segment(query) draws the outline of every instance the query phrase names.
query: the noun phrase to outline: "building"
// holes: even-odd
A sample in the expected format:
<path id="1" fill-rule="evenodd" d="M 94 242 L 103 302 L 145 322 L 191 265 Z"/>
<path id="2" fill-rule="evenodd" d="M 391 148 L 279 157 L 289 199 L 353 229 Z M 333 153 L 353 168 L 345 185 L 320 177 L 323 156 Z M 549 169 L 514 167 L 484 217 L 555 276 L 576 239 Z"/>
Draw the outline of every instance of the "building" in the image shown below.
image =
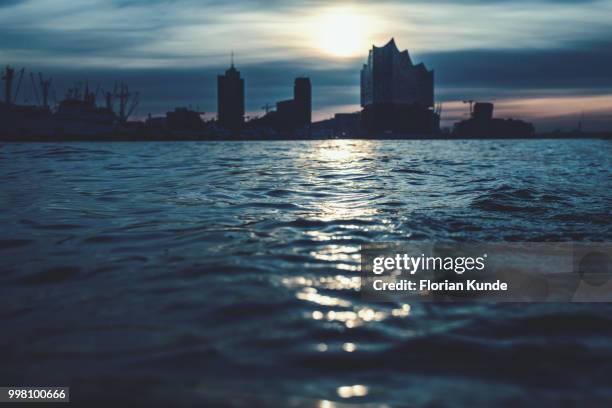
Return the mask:
<path id="1" fill-rule="evenodd" d="M 306 77 L 297 77 L 294 82 L 294 95 L 293 99 L 277 102 L 275 117 L 276 127 L 280 130 L 293 130 L 306 128 L 310 126 L 312 117 L 312 96 L 310 79 Z"/>
<path id="2" fill-rule="evenodd" d="M 370 134 L 380 134 L 388 132 L 407 134 L 426 134 L 436 131 L 436 114 L 433 109 L 434 105 L 434 72 L 427 69 L 423 63 L 414 65 L 407 50 L 400 52 L 393 38 L 384 47 L 373 46 L 369 53 L 368 58 L 361 71 L 361 91 L 362 123 L 364 130 Z"/>
<path id="3" fill-rule="evenodd" d="M 245 106 L 244 79 L 240 77 L 240 72 L 236 70 L 232 60 L 231 67 L 222 75 L 218 76 L 217 80 L 218 104 L 218 115 L 217 117 L 219 126 L 228 130 L 239 131 L 243 126 L 244 122 Z"/>
<path id="4" fill-rule="evenodd" d="M 196 131 L 201 130 L 205 127 L 199 112 L 183 107 L 178 107 L 173 111 L 167 112 L 165 121 L 167 128 L 171 130 L 188 131 Z"/>
<path id="5" fill-rule="evenodd" d="M 334 135 L 337 137 L 350 137 L 348 138 L 360 137 L 362 136 L 361 115 L 360 111 L 355 113 L 339 113 L 335 114 L 333 122 L 334 126 Z"/>
<path id="6" fill-rule="evenodd" d="M 392 38 L 385 46 L 381 47 L 374 47 L 370 50 L 367 63 L 363 65 L 361 73 L 361 106 L 365 107 L 378 104 L 401 104 L 416 105 L 426 107 L 434 107 L 434 72 L 428 70 L 423 63 L 417 65 L 413 64 L 407 50 L 400 52 Z"/>
<path id="7" fill-rule="evenodd" d="M 454 129 L 454 135 L 466 138 L 521 138 L 534 136 L 535 131 L 534 126 L 530 123 L 514 119 L 498 119 L 493 117 L 494 107 L 493 103 L 479 103 L 474 104 L 470 119 L 461 121 L 455 124 Z"/>
<path id="8" fill-rule="evenodd" d="M 312 118 L 312 96 L 310 79 L 306 77 L 300 77 L 295 79 L 294 84 L 294 97 L 296 125 L 300 127 L 304 127 L 310 125 Z"/>
<path id="9" fill-rule="evenodd" d="M 479 122 L 488 121 L 493 119 L 494 103 L 477 102 L 474 106 L 471 115 L 473 119 Z"/>

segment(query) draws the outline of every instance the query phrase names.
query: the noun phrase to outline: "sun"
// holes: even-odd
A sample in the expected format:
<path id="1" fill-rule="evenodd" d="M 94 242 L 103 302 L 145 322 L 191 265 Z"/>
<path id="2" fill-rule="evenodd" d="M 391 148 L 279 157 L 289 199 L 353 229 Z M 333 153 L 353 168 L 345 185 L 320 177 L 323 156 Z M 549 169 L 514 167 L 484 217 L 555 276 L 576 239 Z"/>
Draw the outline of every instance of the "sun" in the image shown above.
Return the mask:
<path id="1" fill-rule="evenodd" d="M 318 48 L 323 52 L 331 56 L 343 58 L 357 56 L 367 48 L 366 33 L 367 22 L 365 18 L 355 10 L 348 8 L 341 8 L 339 9 L 327 10 L 316 18 L 314 29 L 317 37 L 315 40 Z"/>

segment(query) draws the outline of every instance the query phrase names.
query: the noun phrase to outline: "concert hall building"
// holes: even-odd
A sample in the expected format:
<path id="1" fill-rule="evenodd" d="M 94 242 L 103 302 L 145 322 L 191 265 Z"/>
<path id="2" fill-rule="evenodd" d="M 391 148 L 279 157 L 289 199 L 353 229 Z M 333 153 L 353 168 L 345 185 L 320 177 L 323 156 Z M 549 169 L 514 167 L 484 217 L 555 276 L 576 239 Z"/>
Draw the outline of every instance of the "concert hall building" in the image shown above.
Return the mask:
<path id="1" fill-rule="evenodd" d="M 428 70 L 423 63 L 414 65 L 407 50 L 399 51 L 393 38 L 384 47 L 373 46 L 369 53 L 367 63 L 363 65 L 361 72 L 361 89 L 362 125 L 369 134 L 379 134 L 391 132 L 401 134 L 426 134 L 436 132 L 439 121 L 438 115 L 434 111 L 434 70 Z"/>

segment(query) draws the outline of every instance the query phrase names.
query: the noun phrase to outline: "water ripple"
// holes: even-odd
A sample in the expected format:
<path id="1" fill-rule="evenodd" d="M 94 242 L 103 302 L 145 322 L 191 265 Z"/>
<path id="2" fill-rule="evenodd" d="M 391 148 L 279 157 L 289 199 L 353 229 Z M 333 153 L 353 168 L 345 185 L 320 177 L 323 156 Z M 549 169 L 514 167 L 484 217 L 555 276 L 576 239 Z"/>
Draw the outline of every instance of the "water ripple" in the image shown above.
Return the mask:
<path id="1" fill-rule="evenodd" d="M 172 143 L 41 143 L 2 145 L 0 152 L 2 286 L 2 322 L 9 328 L 0 341 L 4 357 L 1 383 L 15 383 L 6 373 L 20 373 L 23 384 L 39 383 L 40 373 L 55 373 L 54 381 L 84 390 L 93 383 L 155 385 L 155 396 L 180 385 L 187 395 L 212 398 L 211 406 L 220 405 L 210 389 L 219 390 L 220 400 L 248 389 L 271 392 L 261 405 L 289 405 L 282 395 L 296 395 L 295 406 L 335 406 L 333 401 L 396 405 L 437 406 L 440 392 L 485 406 L 538 398 L 552 406 L 564 403 L 556 395 L 587 395 L 595 385 L 609 384 L 612 350 L 609 345 L 610 307 L 585 305 L 481 305 L 375 304 L 364 301 L 359 294 L 359 246 L 368 242 L 422 240 L 493 241 L 610 241 L 612 220 L 612 146 L 606 141 L 371 141 L 343 140 L 333 141 Z M 559 381 L 560 366 L 573 374 Z"/>

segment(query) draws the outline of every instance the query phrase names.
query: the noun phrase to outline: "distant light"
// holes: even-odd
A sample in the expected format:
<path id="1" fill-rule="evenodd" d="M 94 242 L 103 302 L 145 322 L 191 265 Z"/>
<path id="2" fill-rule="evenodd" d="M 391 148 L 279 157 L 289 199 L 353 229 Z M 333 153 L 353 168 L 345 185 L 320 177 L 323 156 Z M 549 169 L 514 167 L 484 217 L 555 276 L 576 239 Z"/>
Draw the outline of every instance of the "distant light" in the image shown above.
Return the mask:
<path id="1" fill-rule="evenodd" d="M 320 311 L 314 311 L 312 314 L 312 318 L 315 320 L 321 320 L 324 316 L 322 312 Z"/>
<path id="2" fill-rule="evenodd" d="M 321 400 L 319 403 L 319 408 L 332 408 L 336 405 L 332 402 L 327 400 Z"/>
<path id="3" fill-rule="evenodd" d="M 337 393 L 341 398 L 345 398 L 362 397 L 367 395 L 369 391 L 368 387 L 361 385 L 354 385 L 352 386 L 342 386 L 337 389 Z"/>
<path id="4" fill-rule="evenodd" d="M 343 350 L 347 352 L 351 352 L 355 351 L 357 347 L 356 346 L 354 343 L 347 342 L 343 344 Z"/>

